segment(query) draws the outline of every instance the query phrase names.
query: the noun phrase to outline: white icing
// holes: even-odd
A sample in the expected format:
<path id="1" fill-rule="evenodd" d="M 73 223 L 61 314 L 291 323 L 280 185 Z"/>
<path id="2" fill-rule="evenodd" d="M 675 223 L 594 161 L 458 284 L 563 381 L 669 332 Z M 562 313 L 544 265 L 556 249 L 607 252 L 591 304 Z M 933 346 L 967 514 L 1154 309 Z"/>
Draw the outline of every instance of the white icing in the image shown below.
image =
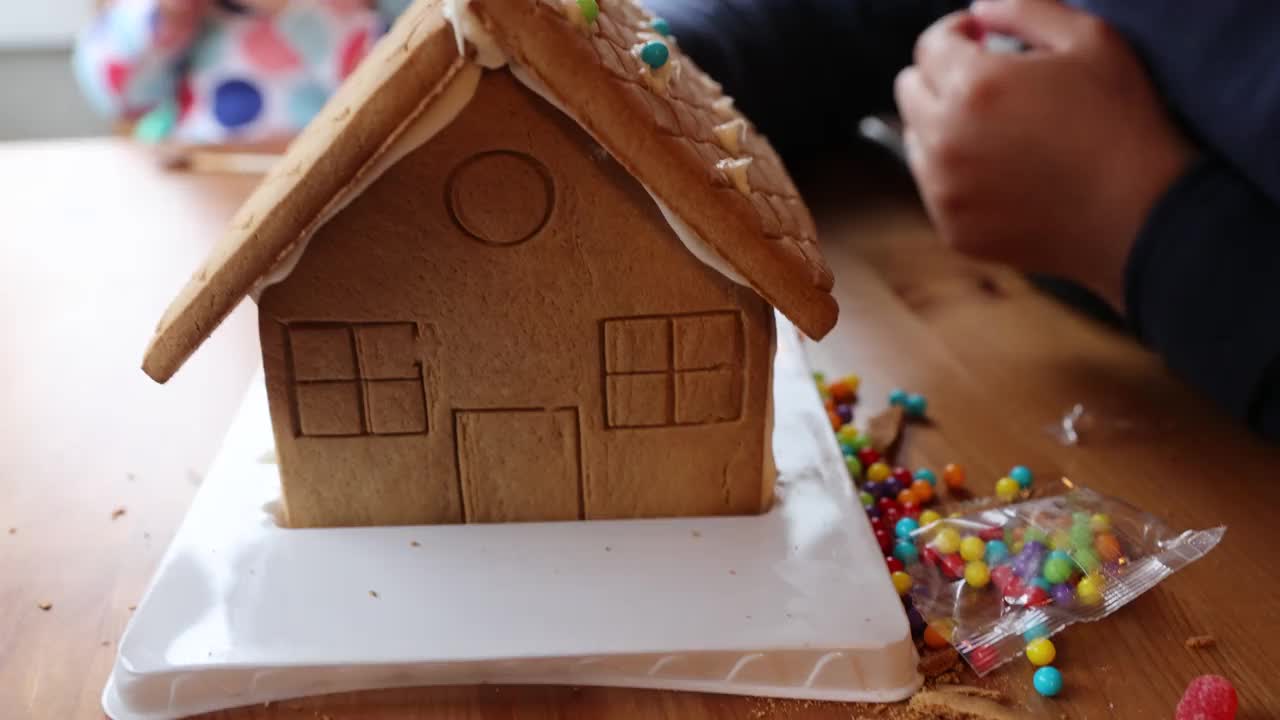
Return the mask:
<path id="1" fill-rule="evenodd" d="M 438 96 L 432 100 L 347 188 L 334 198 L 303 232 L 292 250 L 256 283 L 250 294 L 257 301 L 264 289 L 287 278 L 304 254 L 313 235 L 360 195 L 388 170 L 405 157 L 428 142 L 456 119 L 474 97 L 482 74 L 481 67 L 496 69 L 506 66 L 518 81 L 569 117 L 591 135 L 590 129 L 540 81 L 524 68 L 509 61 L 491 36 L 485 31 L 469 8 L 469 0 L 444 0 L 443 14 L 452 23 L 461 53 L 465 58 L 467 44 L 475 48 L 474 64 L 465 65 Z M 642 186 L 651 197 L 678 238 L 695 258 L 732 281 L 745 287 L 753 287 L 748 281 L 642 182 Z M 717 101 L 713 107 L 722 112 L 723 102 L 732 114 L 732 99 L 727 97 Z M 665 67 L 668 73 L 679 71 L 673 58 Z"/>
<path id="2" fill-rule="evenodd" d="M 264 289 L 286 279 L 305 253 L 311 239 L 317 231 L 358 197 L 380 177 L 403 158 L 429 141 L 451 123 L 471 101 L 474 96 L 483 72 L 478 65 L 466 64 L 448 83 L 442 92 L 419 113 L 391 144 L 382 150 L 351 184 L 332 200 L 304 231 L 292 250 L 255 284 L 251 296 L 257 301 Z"/>
<path id="3" fill-rule="evenodd" d="M 746 130 L 746 121 L 742 118 L 737 118 L 712 128 L 719 142 L 723 149 L 731 155 L 738 155 L 745 140 Z"/>
<path id="4" fill-rule="evenodd" d="M 753 162 L 753 157 L 741 157 L 739 158 L 728 158 L 718 161 L 716 165 L 737 189 L 744 194 L 749 194 L 751 190 L 748 175 L 749 168 Z"/>
<path id="5" fill-rule="evenodd" d="M 736 117 L 736 112 L 734 106 L 734 99 L 730 96 L 723 96 L 712 102 L 712 109 L 723 118 L 730 119 Z"/>
<path id="6" fill-rule="evenodd" d="M 444 17 L 449 20 L 454 29 L 460 55 L 468 58 L 467 45 L 474 47 L 476 52 L 472 60 L 485 68 L 496 69 L 503 67 L 507 62 L 506 56 L 491 36 L 483 27 L 470 8 L 470 0 L 444 0 L 443 11 Z"/>

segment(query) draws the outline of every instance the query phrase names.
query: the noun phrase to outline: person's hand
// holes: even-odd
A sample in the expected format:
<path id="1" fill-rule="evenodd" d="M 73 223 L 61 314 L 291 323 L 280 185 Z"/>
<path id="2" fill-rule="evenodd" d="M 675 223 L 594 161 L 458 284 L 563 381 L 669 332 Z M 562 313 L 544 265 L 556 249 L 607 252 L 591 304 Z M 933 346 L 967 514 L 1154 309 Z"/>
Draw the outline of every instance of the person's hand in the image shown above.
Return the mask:
<path id="1" fill-rule="evenodd" d="M 1122 309 L 1124 263 L 1144 220 L 1159 197 L 1186 168 L 1193 153 L 1160 100 L 1142 64 L 1125 41 L 1096 18 L 1049 0 L 979 0 L 967 11 L 946 16 L 919 38 L 914 63 L 897 77 L 895 93 L 905 125 L 908 161 L 929 212 L 942 238 L 963 252 L 1009 263 L 1029 271 L 1057 274 L 1089 287 Z M 1014 36 L 1030 47 L 1023 53 L 996 53 L 985 50 L 981 39 L 987 32 Z"/>

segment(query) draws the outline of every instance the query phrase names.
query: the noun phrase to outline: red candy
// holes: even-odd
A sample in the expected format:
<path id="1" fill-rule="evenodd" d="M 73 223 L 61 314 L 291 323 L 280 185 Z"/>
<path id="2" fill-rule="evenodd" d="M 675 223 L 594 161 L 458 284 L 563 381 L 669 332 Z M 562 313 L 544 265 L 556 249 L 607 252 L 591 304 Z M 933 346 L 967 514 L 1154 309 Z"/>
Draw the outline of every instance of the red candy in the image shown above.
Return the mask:
<path id="1" fill-rule="evenodd" d="M 999 565 L 990 569 L 990 582 L 1002 593 L 1012 579 L 1014 579 L 1014 573 L 1011 565 Z"/>
<path id="2" fill-rule="evenodd" d="M 885 558 L 888 569 L 890 573 L 899 572 L 905 570 L 903 563 L 895 557 L 891 556 Z"/>
<path id="3" fill-rule="evenodd" d="M 928 567 L 937 567 L 941 562 L 941 556 L 936 549 L 929 546 L 925 546 L 921 553 L 921 561 Z"/>
<path id="4" fill-rule="evenodd" d="M 881 512 L 885 522 L 891 527 L 896 527 L 898 521 L 903 517 L 903 513 L 900 507 L 895 506 Z"/>
<path id="5" fill-rule="evenodd" d="M 1049 604 L 1052 599 L 1048 592 L 1037 586 L 1031 585 L 1026 593 L 1026 603 L 1028 606 L 1035 607 Z"/>
<path id="6" fill-rule="evenodd" d="M 1004 531 L 1000 528 L 993 527 L 985 529 L 979 532 L 978 537 L 986 542 L 989 542 L 995 540 L 1003 540 L 1004 536 Z"/>
<path id="7" fill-rule="evenodd" d="M 892 539 L 889 533 L 881 528 L 874 531 L 875 537 L 882 551 L 887 554 L 892 551 Z"/>
<path id="8" fill-rule="evenodd" d="M 965 562 L 961 556 L 955 553 L 942 556 L 941 565 L 945 574 L 949 577 L 954 578 L 958 578 L 964 576 L 965 566 Z"/>
<path id="9" fill-rule="evenodd" d="M 906 487 L 910 486 L 914 480 L 911 473 L 907 468 L 899 466 L 892 469 L 892 476 L 900 482 Z"/>
<path id="10" fill-rule="evenodd" d="M 877 505 L 882 513 L 886 512 L 890 509 L 901 509 L 898 502 L 895 499 L 887 497 L 883 497 L 877 501 Z"/>
<path id="11" fill-rule="evenodd" d="M 1026 592 L 1026 585 L 1016 575 L 1010 578 L 1002 590 L 1002 594 L 1006 601 L 1013 603 L 1021 601 Z"/>
<path id="12" fill-rule="evenodd" d="M 880 530 L 885 529 L 884 527 L 883 520 L 879 517 L 870 517 L 870 523 L 874 531 L 875 530 Z"/>
<path id="13" fill-rule="evenodd" d="M 1215 675 L 1204 675 L 1196 678 L 1191 681 L 1176 709 L 1175 720 L 1235 720 L 1238 708 L 1238 698 L 1235 689 L 1226 678 Z"/>
<path id="14" fill-rule="evenodd" d="M 919 501 L 909 500 L 908 501 L 901 503 L 901 510 L 903 515 L 907 517 L 911 517 L 918 520 L 922 511 Z"/>
<path id="15" fill-rule="evenodd" d="M 868 468 L 873 464 L 881 459 L 880 453 L 873 448 L 869 447 L 865 447 L 856 454 L 863 468 Z"/>
<path id="16" fill-rule="evenodd" d="M 990 645 L 973 648 L 967 656 L 974 669 L 981 673 L 991 669 L 999 659 L 999 654 L 998 650 L 995 646 Z"/>

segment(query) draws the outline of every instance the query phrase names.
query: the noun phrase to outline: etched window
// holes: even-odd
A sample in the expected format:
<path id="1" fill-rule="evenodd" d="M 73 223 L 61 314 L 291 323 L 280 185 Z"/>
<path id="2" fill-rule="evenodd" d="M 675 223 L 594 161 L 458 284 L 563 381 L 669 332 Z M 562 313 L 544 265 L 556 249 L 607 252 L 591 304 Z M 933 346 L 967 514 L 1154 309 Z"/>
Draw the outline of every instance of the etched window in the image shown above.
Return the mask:
<path id="1" fill-rule="evenodd" d="M 418 329 L 414 323 L 297 323 L 286 326 L 297 435 L 314 437 L 338 437 L 424 434 L 428 431 L 427 410 L 422 364 L 418 358 Z"/>
<path id="2" fill-rule="evenodd" d="M 737 420 L 741 416 L 743 397 L 742 376 L 744 348 L 741 315 L 736 312 L 712 312 L 687 315 L 609 319 L 603 322 L 604 363 L 607 425 L 612 428 L 635 428 L 709 424 Z"/>

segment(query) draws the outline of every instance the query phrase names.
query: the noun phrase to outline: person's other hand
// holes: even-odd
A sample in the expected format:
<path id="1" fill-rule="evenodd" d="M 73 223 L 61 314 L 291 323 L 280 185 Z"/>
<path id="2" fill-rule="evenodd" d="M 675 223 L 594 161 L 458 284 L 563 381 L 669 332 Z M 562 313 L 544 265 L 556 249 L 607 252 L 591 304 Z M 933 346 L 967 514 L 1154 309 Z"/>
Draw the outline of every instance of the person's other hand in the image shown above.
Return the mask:
<path id="1" fill-rule="evenodd" d="M 1009 263 L 1029 271 L 1057 274 L 1089 287 L 1121 309 L 1124 267 L 1130 248 L 1155 202 L 1188 165 L 1193 152 L 1160 100 L 1142 64 L 1126 42 L 1099 19 L 1049 0 L 979 0 L 967 11 L 946 16 L 923 34 L 916 45 L 915 64 L 898 75 L 894 92 L 905 123 L 908 161 L 929 212 L 942 238 L 963 252 Z M 987 32 L 1015 36 L 1029 47 L 1024 53 L 996 53 L 985 50 L 981 39 Z"/>

